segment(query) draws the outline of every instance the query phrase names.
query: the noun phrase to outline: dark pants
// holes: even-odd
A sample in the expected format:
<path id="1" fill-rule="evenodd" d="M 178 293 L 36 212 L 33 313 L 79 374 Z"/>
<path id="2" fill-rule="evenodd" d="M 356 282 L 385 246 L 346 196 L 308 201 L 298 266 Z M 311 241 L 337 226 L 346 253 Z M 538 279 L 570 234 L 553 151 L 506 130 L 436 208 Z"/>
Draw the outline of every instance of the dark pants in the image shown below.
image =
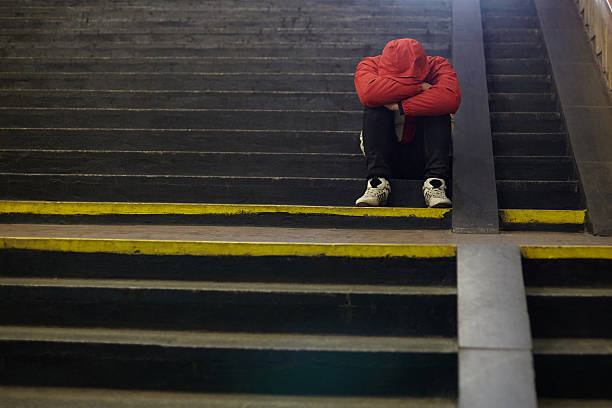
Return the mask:
<path id="1" fill-rule="evenodd" d="M 363 116 L 363 143 L 366 156 L 368 172 L 368 179 L 375 177 L 415 179 L 439 178 L 449 181 L 449 154 L 451 146 L 451 126 L 450 115 L 423 117 L 418 118 L 416 133 L 412 141 L 405 143 L 399 143 L 395 135 L 394 118 L 394 113 L 384 107 L 370 108 L 366 107 Z"/>

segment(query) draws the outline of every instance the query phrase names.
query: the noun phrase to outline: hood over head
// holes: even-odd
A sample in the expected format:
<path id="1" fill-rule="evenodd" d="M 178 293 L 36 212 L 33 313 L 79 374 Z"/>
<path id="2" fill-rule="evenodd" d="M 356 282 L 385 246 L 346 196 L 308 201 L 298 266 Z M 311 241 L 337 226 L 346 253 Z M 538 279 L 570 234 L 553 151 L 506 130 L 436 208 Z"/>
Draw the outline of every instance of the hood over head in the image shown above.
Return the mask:
<path id="1" fill-rule="evenodd" d="M 408 38 L 403 39 L 398 39 L 390 41 L 383 49 L 379 65 L 379 74 L 385 76 L 392 77 L 397 80 L 403 78 L 420 81 L 424 80 L 428 73 L 427 64 L 427 56 L 422 46 L 418 41 Z"/>

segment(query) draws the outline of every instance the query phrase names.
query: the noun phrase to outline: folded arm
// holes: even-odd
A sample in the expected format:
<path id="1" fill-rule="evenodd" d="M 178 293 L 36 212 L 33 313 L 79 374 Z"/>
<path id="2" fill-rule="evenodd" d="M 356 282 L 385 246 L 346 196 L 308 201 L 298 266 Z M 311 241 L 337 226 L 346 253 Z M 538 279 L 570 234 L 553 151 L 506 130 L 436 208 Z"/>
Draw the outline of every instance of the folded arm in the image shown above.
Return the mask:
<path id="1" fill-rule="evenodd" d="M 429 75 L 427 79 L 432 85 L 429 89 L 415 96 L 402 100 L 401 105 L 405 115 L 414 116 L 438 116 L 457 112 L 461 99 L 461 93 L 456 73 L 449 62 L 443 58 L 439 57 L 434 57 L 437 69 Z"/>
<path id="2" fill-rule="evenodd" d="M 376 57 L 366 57 L 358 64 L 355 75 L 354 80 L 358 96 L 362 104 L 368 107 L 376 107 L 388 104 L 393 103 L 403 99 L 413 97 L 422 91 L 421 82 L 416 80 L 411 81 L 405 77 L 401 83 L 389 77 L 381 76 L 378 75 L 378 63 L 380 56 Z"/>

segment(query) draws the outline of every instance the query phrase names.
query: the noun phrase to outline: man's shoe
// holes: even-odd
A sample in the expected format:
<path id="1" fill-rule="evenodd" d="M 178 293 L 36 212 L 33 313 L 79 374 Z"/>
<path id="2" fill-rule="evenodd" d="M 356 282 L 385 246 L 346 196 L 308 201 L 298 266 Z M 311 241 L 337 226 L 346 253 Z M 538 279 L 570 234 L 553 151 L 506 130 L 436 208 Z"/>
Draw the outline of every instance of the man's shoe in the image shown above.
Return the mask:
<path id="1" fill-rule="evenodd" d="M 438 178 L 428 178 L 424 183 L 422 188 L 426 205 L 430 208 L 447 208 L 452 206 L 451 200 L 447 197 L 445 192 L 446 188 L 445 180 Z"/>
<path id="2" fill-rule="evenodd" d="M 367 188 L 364 194 L 358 199 L 356 201 L 355 205 L 360 207 L 365 206 L 382 206 L 386 205 L 391 189 L 389 182 L 384 178 L 373 178 L 369 180 L 368 179 Z"/>

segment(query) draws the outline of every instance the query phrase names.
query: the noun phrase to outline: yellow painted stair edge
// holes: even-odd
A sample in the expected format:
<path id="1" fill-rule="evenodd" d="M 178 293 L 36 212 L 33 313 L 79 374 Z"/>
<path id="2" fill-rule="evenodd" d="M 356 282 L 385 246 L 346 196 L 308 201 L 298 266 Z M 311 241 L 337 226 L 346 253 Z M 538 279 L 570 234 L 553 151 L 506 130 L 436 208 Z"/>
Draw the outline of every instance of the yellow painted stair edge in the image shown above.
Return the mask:
<path id="1" fill-rule="evenodd" d="M 456 245 L 417 245 L 395 244 L 360 244 L 338 243 L 273 243 L 209 241 L 147 240 L 115 239 L 66 238 L 31 237 L 0 237 L 0 248 L 68 252 L 103 253 L 157 255 L 229 256 L 323 256 L 369 258 L 392 257 L 433 258 L 454 257 L 456 253 Z"/>
<path id="2" fill-rule="evenodd" d="M 223 204 L 171 203 L 94 202 L 26 201 L 0 201 L 0 214 L 71 215 L 241 215 L 271 213 L 276 213 L 320 215 L 336 215 L 358 217 L 364 216 L 383 217 L 394 217 L 443 218 L 452 209 L 444 208 L 437 209 L 427 208 L 378 207 L 307 206 L 287 205 L 257 205 Z"/>

